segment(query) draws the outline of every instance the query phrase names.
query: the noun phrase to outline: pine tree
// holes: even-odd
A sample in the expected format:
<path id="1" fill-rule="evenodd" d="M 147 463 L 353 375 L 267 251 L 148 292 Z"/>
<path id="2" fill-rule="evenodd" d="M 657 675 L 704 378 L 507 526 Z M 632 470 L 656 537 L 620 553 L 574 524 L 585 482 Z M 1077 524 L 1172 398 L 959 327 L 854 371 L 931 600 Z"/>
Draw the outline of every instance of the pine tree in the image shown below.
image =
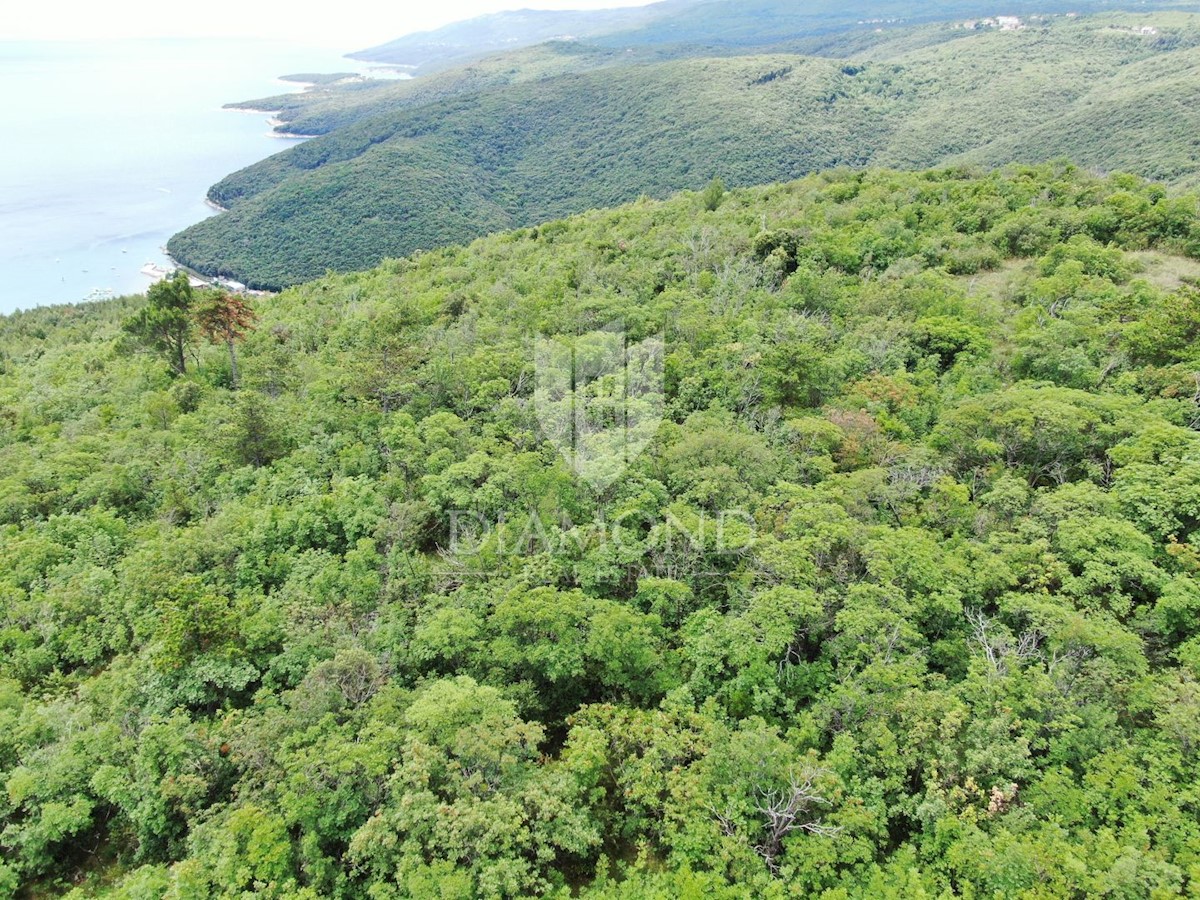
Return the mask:
<path id="1" fill-rule="evenodd" d="M 237 391 L 239 381 L 236 348 L 236 342 L 242 339 L 248 331 L 253 329 L 257 316 L 251 307 L 240 297 L 227 293 L 218 293 L 206 297 L 197 308 L 195 318 L 202 333 L 212 344 L 225 343 L 229 352 L 231 367 L 231 387 Z"/>
<path id="2" fill-rule="evenodd" d="M 173 277 L 153 284 L 147 292 L 147 305 L 125 323 L 124 329 L 146 347 L 165 354 L 173 373 L 180 376 L 186 373 L 185 351 L 193 330 L 191 311 L 194 301 L 194 292 L 186 273 L 178 270 Z"/>

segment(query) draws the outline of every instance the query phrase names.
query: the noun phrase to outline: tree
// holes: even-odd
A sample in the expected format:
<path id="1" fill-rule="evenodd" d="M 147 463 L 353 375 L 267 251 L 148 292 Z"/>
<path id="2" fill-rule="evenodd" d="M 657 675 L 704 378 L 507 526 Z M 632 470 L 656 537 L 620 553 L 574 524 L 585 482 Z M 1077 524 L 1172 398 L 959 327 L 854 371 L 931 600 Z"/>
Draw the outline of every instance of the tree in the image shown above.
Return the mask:
<path id="1" fill-rule="evenodd" d="M 720 177 L 714 177 L 705 190 L 702 195 L 703 204 L 707 211 L 716 211 L 723 201 L 726 193 L 726 187 L 723 181 Z"/>
<path id="2" fill-rule="evenodd" d="M 756 790 L 759 802 L 755 810 L 765 818 L 763 841 L 754 848 L 774 875 L 779 873 L 778 859 L 783 850 L 785 838 L 794 831 L 802 830 L 823 837 L 832 837 L 841 833 L 841 827 L 825 825 L 818 819 L 811 818 L 813 808 L 819 806 L 830 806 L 831 802 L 817 791 L 815 782 L 820 772 L 809 770 L 799 775 L 793 774 L 786 788 L 776 790 L 760 787 Z"/>
<path id="3" fill-rule="evenodd" d="M 834 172 L 794 186 L 747 188 L 708 214 L 696 193 L 521 231 L 292 289 L 271 300 L 270 322 L 235 347 L 248 382 L 234 394 L 149 361 L 112 360 L 113 339 L 146 298 L 0 315 L 0 900 L 29 896 L 396 900 L 415 897 L 675 898 L 1180 897 L 1200 881 L 1200 432 L 1196 429 L 1200 295 L 1082 269 L 1178 275 L 1190 265 L 1165 244 L 1152 256 L 1072 240 L 967 288 L 942 271 L 948 249 L 991 247 L 993 229 L 1033 208 L 1035 225 L 1067 211 L 1062 234 L 1075 234 L 1115 184 L 1053 168 L 987 173 Z M 618 480 L 600 494 L 579 483 L 538 419 L 531 333 L 577 337 L 620 317 L 632 336 L 669 332 L 665 423 Z M 878 262 L 905 228 L 920 249 L 881 276 Z M 1067 387 L 1063 375 L 1075 351 L 1097 374 Z M 573 341 L 577 367 L 606 356 L 602 343 Z M 200 347 L 200 313 L 218 292 L 198 289 L 189 316 Z M 1151 246 L 1147 231 L 1129 230 L 1131 247 Z"/>
<path id="4" fill-rule="evenodd" d="M 194 300 L 194 292 L 186 273 L 178 270 L 173 277 L 156 283 L 147 292 L 147 305 L 125 322 L 124 329 L 145 346 L 155 351 L 166 354 L 172 372 L 178 376 L 186 373 L 185 350 L 192 333 L 193 324 L 191 313 Z"/>
<path id="5" fill-rule="evenodd" d="M 207 340 L 215 344 L 224 343 L 228 349 L 231 365 L 231 385 L 233 390 L 237 390 L 239 381 L 236 348 L 236 342 L 242 339 L 248 331 L 253 329 L 257 317 L 253 309 L 240 297 L 222 291 L 205 297 L 195 311 L 196 323 Z"/>
<path id="6" fill-rule="evenodd" d="M 262 395 L 252 391 L 247 393 L 237 409 L 232 432 L 234 454 L 242 464 L 258 468 L 269 464 L 285 453 L 285 442 L 279 434 L 268 404 Z"/>

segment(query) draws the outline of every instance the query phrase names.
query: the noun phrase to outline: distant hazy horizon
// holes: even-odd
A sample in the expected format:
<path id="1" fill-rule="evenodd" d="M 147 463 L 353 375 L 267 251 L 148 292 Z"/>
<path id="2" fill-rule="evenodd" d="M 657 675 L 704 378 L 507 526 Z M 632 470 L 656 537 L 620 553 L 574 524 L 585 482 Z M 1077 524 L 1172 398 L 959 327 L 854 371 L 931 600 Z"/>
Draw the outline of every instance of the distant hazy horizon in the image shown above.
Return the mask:
<path id="1" fill-rule="evenodd" d="M 251 4 L 233 0 L 212 0 L 201 9 L 186 5 L 173 6 L 147 0 L 124 0 L 107 4 L 84 5 L 72 9 L 69 16 L 53 4 L 21 5 L 7 11 L 0 25 L 0 40 L 101 40 L 139 38 L 251 38 L 302 43 L 347 53 L 384 43 L 414 32 L 428 30 L 480 15 L 514 9 L 597 9 L 648 5 L 656 0 L 449 0 L 433 5 L 381 4 L 367 0 L 346 0 L 338 5 L 338 15 L 307 16 L 300 13 L 294 3 L 275 0 Z"/>

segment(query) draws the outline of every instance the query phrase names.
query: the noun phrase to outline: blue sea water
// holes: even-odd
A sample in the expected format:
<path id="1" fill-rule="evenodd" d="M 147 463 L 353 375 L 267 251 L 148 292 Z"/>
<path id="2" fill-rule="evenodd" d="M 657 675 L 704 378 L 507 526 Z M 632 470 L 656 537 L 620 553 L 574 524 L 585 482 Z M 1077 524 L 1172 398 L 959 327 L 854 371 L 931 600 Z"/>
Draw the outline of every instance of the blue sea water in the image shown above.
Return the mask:
<path id="1" fill-rule="evenodd" d="M 296 142 L 272 136 L 266 115 L 224 110 L 222 104 L 288 92 L 299 87 L 276 81 L 279 75 L 300 72 L 362 71 L 364 66 L 325 50 L 260 40 L 202 40 L 0 43 L 0 314 L 37 305 L 78 301 L 97 288 L 119 294 L 144 292 L 151 280 L 139 271 L 146 262 L 167 263 L 161 248 L 172 234 L 214 212 L 203 203 L 207 188 L 222 177 Z"/>

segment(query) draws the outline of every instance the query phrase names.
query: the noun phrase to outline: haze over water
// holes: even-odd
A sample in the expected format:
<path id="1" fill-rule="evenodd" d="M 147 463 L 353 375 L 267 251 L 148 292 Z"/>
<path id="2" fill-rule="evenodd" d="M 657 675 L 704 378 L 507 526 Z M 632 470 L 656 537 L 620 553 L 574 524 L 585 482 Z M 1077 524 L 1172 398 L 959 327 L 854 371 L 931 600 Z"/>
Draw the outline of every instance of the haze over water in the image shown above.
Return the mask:
<path id="1" fill-rule="evenodd" d="M 146 262 L 166 263 L 160 249 L 173 233 L 213 213 L 203 202 L 207 188 L 225 175 L 296 143 L 271 136 L 266 116 L 220 109 L 224 103 L 283 93 L 298 88 L 276 82 L 279 75 L 301 72 L 361 71 L 365 65 L 339 57 L 334 51 L 259 41 L 208 40 L 0 43 L 0 124 L 0 314 L 32 306 L 81 300 L 94 289 L 109 289 L 118 294 L 143 292 L 151 281 L 139 271 Z"/>

